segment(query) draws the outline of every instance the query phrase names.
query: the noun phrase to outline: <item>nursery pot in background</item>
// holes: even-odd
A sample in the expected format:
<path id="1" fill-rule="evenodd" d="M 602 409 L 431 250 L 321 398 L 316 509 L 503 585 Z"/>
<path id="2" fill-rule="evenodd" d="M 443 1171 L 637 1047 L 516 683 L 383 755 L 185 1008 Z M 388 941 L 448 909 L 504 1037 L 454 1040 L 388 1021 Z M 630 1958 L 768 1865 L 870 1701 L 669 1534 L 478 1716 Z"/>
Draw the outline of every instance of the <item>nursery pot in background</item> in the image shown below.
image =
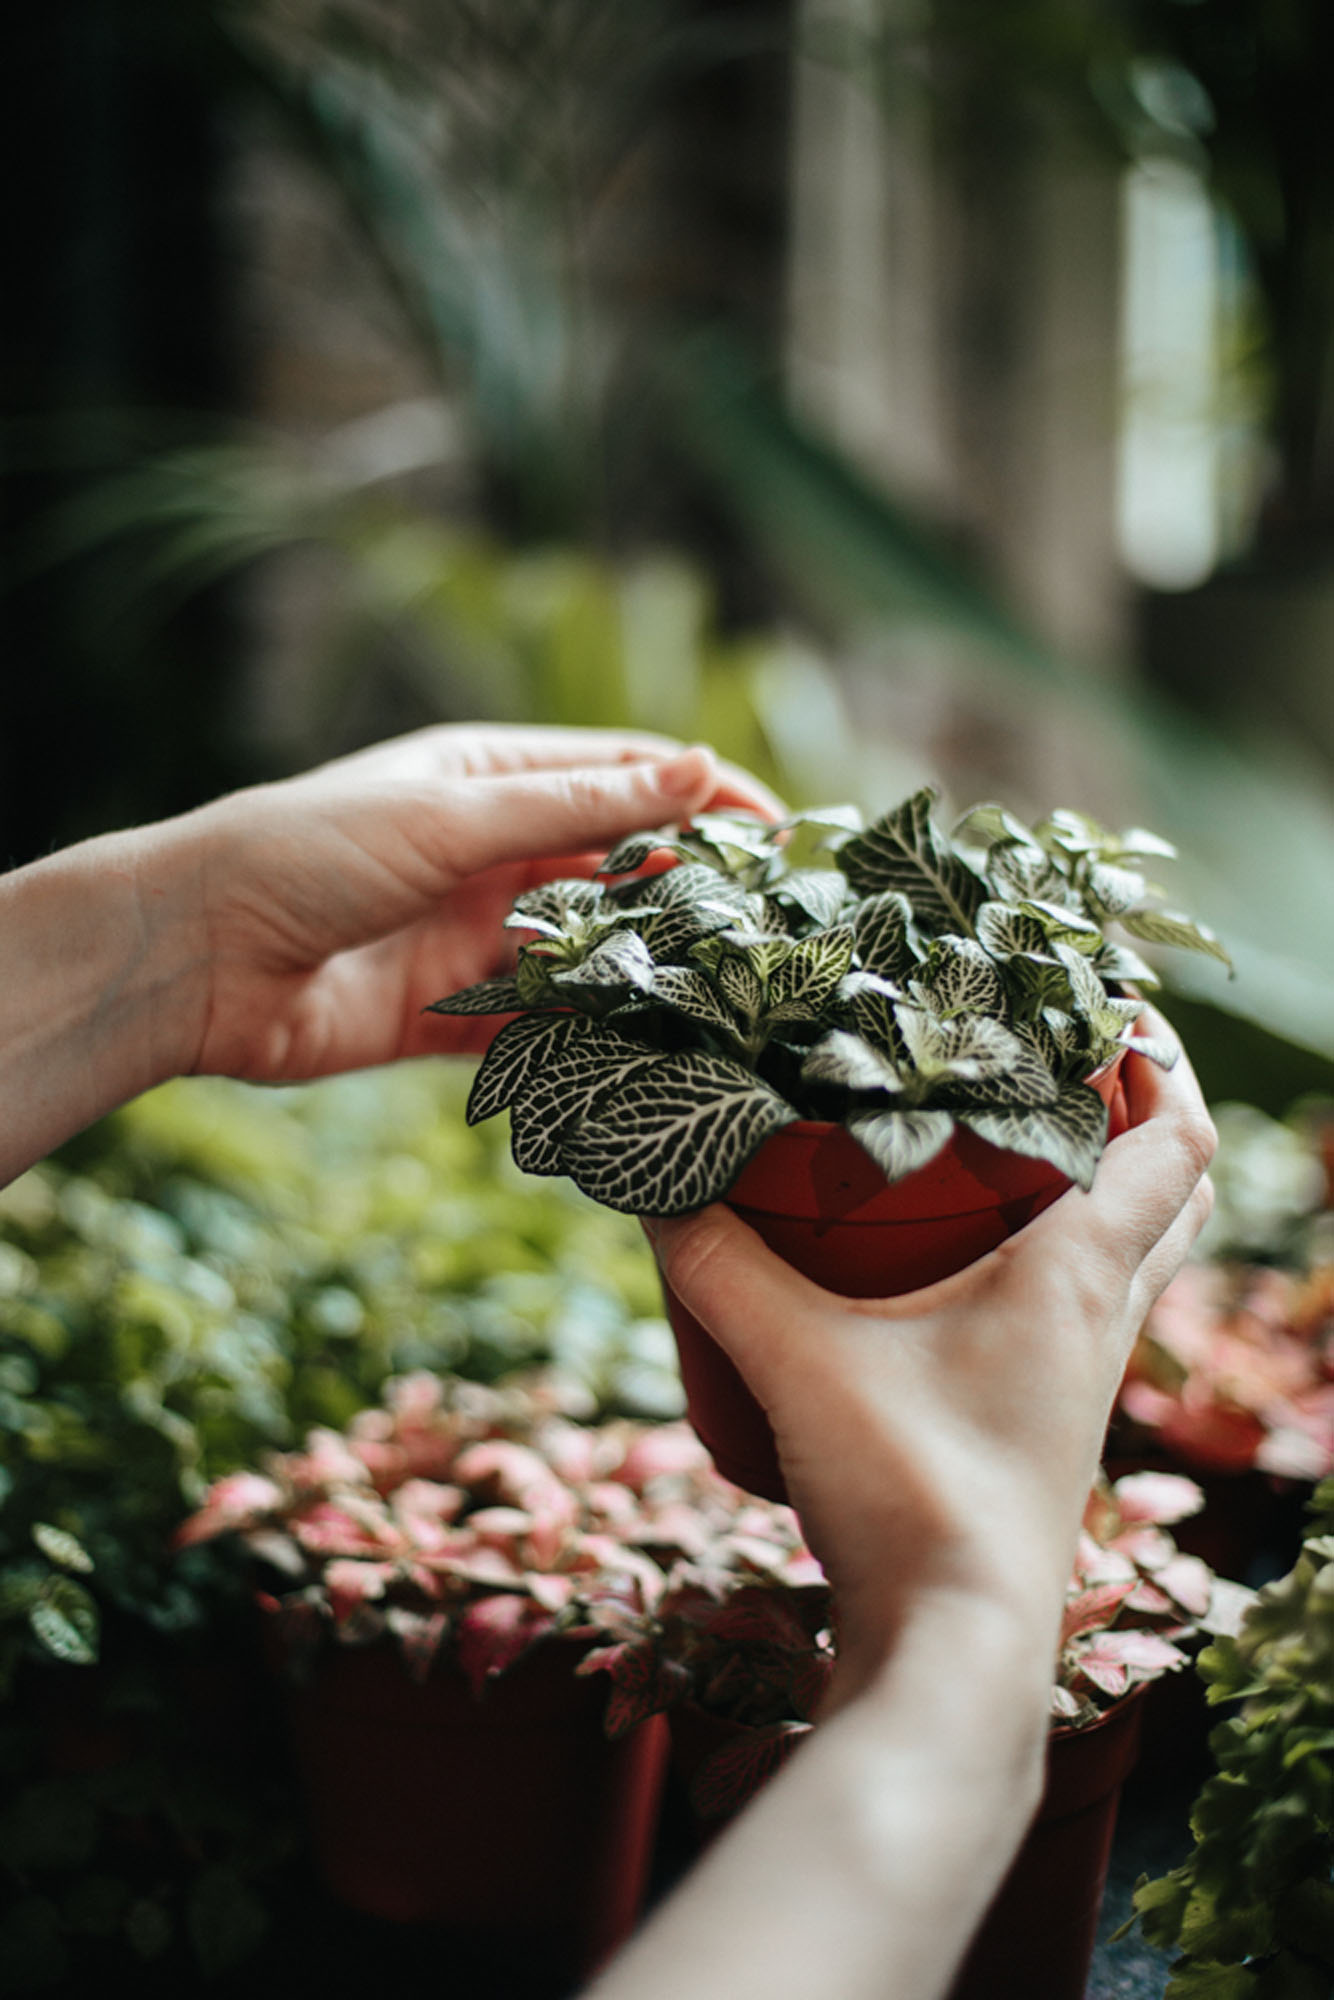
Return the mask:
<path id="1" fill-rule="evenodd" d="M 1140 1687 L 1112 1707 L 1101 1719 L 1080 1729 L 1056 1728 L 1049 1733 L 1045 1785 L 1039 1810 L 973 1942 L 948 2000 L 1083 2000 L 1094 1946 L 1122 1786 L 1137 1757 L 1145 1688 Z M 671 1713 L 673 1766 L 687 1797 L 692 1797 L 710 1761 L 731 1750 L 734 1756 L 758 1733 L 742 1724 L 687 1704 Z M 702 1847 L 727 1823 L 730 1815 L 707 1819 L 695 1816 L 696 1835 Z"/>
<path id="2" fill-rule="evenodd" d="M 951 1275 L 990 1251 L 1047 1207 L 1072 1185 L 1052 1164 L 997 1148 L 962 1127 L 935 1160 L 893 1185 L 842 1125 L 800 1121 L 781 1129 L 748 1163 L 727 1196 L 727 1204 L 793 1267 L 829 1290 L 850 1297 L 869 1298 L 901 1295 Z M 745 1489 L 781 1503 L 787 1497 L 768 1420 L 725 1353 L 665 1285 L 666 1308 L 675 1334 L 690 1420 L 723 1475 Z M 1090 1081 L 1110 1108 L 1109 1138 L 1124 1130 L 1127 1120 L 1117 1058 Z"/>
<path id="3" fill-rule="evenodd" d="M 1057 1728 L 1049 1734 L 1045 1788 L 1039 1811 L 976 1936 L 952 1988 L 950 2000 L 1084 2000 L 1122 1787 L 1137 1757 L 1146 1688 L 1140 1686 L 1097 1721 L 1079 1729 Z"/>
<path id="4" fill-rule="evenodd" d="M 604 1735 L 605 1682 L 573 1674 L 584 1643 L 570 1638 L 541 1642 L 476 1697 L 456 1666 L 437 1663 L 424 1683 L 411 1680 L 396 1649 L 386 1642 L 323 1651 L 309 1680 L 289 1685 L 289 1723 L 315 1857 L 330 1890 L 351 1908 L 383 1920 L 437 1925 L 471 1946 L 503 1945 L 504 1956 L 548 1964 L 557 1983 L 584 1980 L 631 1933 L 647 1882 L 668 1744 L 665 1720 L 656 1716 L 614 1743 Z"/>

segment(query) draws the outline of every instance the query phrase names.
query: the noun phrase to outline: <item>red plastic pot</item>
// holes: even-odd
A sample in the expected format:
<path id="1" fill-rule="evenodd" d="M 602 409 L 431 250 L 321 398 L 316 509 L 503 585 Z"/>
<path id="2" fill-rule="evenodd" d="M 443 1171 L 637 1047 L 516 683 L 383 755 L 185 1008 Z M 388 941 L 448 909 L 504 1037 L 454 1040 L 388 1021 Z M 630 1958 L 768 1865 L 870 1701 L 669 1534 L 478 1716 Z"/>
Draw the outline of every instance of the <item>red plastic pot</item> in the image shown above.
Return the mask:
<path id="1" fill-rule="evenodd" d="M 1049 1736 L 1044 1794 L 1036 1817 L 973 1942 L 948 2000 L 1083 2000 L 1093 1950 L 1122 1786 L 1137 1757 L 1145 1688 L 1140 1688 L 1084 1729 L 1054 1729 Z M 704 1761 L 749 1734 L 745 1727 L 687 1704 L 671 1713 L 673 1765 L 686 1792 Z M 705 1846 L 728 1821 L 696 1821 L 698 1843 Z"/>
<path id="2" fill-rule="evenodd" d="M 1070 1180 L 1048 1163 L 999 1149 L 961 1127 L 937 1159 L 892 1186 L 842 1125 L 800 1121 L 781 1130 L 747 1163 L 726 1201 L 788 1264 L 831 1291 L 853 1298 L 889 1297 L 918 1289 L 962 1269 L 1015 1233 L 1071 1186 Z M 676 1339 L 690 1420 L 723 1476 L 750 1491 L 781 1502 L 787 1498 L 768 1420 L 728 1358 L 665 1284 L 666 1306 Z M 1111 1108 L 1110 1137 L 1125 1129 L 1127 1118 L 1118 1078 L 1119 1058 L 1090 1081 Z"/>
<path id="3" fill-rule="evenodd" d="M 328 1650 L 310 1681 L 289 1691 L 290 1726 L 315 1856 L 329 1887 L 346 1905 L 376 1918 L 444 1926 L 462 1942 L 502 1940 L 509 1958 L 525 1952 L 573 1982 L 586 1978 L 632 1931 L 645 1891 L 668 1748 L 665 1721 L 657 1716 L 614 1743 L 603 1733 L 604 1677 L 575 1678 L 580 1641 L 557 1639 L 540 1644 L 476 1698 L 455 1667 L 437 1667 L 424 1683 L 413 1682 L 389 1644 Z"/>
<path id="4" fill-rule="evenodd" d="M 1082 1729 L 1056 1729 L 1049 1735 L 1046 1783 L 1039 1811 L 972 1944 L 948 2000 L 1084 2000 L 1122 1786 L 1137 1757 L 1145 1689 L 1139 1687 L 1098 1721 Z"/>

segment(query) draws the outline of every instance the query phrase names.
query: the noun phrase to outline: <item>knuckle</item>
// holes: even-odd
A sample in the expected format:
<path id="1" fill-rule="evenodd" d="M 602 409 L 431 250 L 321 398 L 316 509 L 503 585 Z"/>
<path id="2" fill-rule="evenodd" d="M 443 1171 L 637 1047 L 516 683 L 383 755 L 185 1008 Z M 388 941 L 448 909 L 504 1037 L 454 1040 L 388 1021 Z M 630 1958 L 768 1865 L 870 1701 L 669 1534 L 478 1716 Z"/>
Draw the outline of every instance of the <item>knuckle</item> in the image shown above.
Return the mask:
<path id="1" fill-rule="evenodd" d="M 1205 1176 L 1215 1156 L 1218 1136 L 1213 1121 L 1204 1110 L 1200 1110 L 1189 1115 L 1183 1122 L 1180 1131 L 1180 1143 L 1187 1158 L 1200 1177 Z"/>

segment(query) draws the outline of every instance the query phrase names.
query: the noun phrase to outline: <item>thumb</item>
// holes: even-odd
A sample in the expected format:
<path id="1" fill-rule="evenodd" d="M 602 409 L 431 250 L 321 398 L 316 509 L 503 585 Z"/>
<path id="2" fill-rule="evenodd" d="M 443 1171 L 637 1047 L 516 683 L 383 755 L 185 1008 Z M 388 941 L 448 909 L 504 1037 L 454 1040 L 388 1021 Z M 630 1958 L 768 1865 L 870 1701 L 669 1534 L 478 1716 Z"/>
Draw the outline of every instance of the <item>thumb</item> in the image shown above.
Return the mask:
<path id="1" fill-rule="evenodd" d="M 690 1216 L 644 1222 L 666 1283 L 734 1363 L 760 1401 L 769 1407 L 772 1387 L 788 1370 L 792 1355 L 804 1348 L 809 1353 L 811 1325 L 827 1326 L 830 1312 L 846 1306 L 778 1257 L 747 1224 L 723 1204 L 716 1204 Z"/>
<path id="2" fill-rule="evenodd" d="M 670 759 L 531 771 L 469 780 L 466 791 L 467 817 L 455 835 L 453 860 L 464 874 L 503 863 L 548 855 L 581 853 L 607 845 L 632 832 L 686 818 L 704 807 L 719 789 L 719 768 L 711 749 L 698 745 Z"/>

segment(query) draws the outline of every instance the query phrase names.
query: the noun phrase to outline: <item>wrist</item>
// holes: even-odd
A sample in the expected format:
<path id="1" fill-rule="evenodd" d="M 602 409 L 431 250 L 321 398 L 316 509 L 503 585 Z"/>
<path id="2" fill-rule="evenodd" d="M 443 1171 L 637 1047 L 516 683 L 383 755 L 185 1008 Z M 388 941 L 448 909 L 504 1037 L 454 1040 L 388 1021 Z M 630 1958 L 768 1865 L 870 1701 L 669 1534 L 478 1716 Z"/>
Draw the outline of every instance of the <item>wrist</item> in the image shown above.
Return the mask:
<path id="1" fill-rule="evenodd" d="M 0 992 L 0 1100 L 4 1105 L 6 1130 L 0 1148 L 0 1180 L 9 1178 L 114 1106 L 191 1066 L 203 1018 L 206 956 L 202 926 L 190 893 L 189 845 L 173 840 L 170 826 L 91 839 L 0 879 L 0 935 L 11 975 Z"/>

